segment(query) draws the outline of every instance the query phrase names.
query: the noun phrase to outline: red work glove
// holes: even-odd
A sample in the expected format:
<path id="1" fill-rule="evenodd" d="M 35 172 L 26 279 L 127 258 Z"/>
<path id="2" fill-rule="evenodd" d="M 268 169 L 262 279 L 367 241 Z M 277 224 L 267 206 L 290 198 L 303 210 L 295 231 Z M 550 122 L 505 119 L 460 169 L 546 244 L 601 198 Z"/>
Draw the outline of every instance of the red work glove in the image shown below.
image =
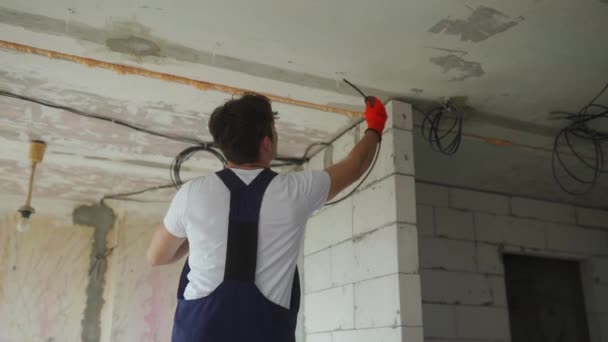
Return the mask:
<path id="1" fill-rule="evenodd" d="M 373 96 L 369 96 L 365 98 L 366 105 L 365 118 L 368 125 L 368 129 L 375 131 L 381 137 L 383 133 L 384 129 L 388 116 L 385 108 L 383 104 L 377 97 Z"/>

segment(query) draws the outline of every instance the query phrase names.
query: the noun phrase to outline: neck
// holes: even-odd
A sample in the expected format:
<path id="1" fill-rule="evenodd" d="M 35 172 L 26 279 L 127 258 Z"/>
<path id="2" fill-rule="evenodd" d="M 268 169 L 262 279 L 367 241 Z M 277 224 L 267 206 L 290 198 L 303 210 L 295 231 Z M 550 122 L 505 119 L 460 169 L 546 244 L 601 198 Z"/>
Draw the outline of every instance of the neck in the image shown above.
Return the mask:
<path id="1" fill-rule="evenodd" d="M 263 168 L 268 168 L 270 167 L 269 163 L 249 163 L 239 164 L 233 163 L 229 161 L 227 164 L 227 168 L 232 168 L 250 170 L 258 169 Z"/>

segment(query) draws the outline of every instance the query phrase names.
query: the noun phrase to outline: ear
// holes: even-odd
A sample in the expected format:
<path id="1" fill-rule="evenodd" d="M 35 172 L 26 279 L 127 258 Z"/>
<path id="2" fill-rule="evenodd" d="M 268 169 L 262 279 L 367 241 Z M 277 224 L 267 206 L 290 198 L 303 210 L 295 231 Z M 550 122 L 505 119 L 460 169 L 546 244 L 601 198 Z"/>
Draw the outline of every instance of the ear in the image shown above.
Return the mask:
<path id="1" fill-rule="evenodd" d="M 271 150 L 269 151 L 271 151 L 273 147 L 272 142 L 272 141 L 269 136 L 265 136 L 262 141 L 261 148 L 267 151 Z"/>

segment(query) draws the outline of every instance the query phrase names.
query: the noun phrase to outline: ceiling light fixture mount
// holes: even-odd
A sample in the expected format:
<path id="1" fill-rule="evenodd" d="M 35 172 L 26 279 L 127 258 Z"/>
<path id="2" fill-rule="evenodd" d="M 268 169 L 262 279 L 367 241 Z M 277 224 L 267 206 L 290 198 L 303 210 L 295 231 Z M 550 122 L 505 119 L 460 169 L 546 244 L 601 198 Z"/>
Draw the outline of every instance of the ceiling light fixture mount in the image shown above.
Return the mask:
<path id="1" fill-rule="evenodd" d="M 29 158 L 31 161 L 31 170 L 29 180 L 27 196 L 25 204 L 18 209 L 20 216 L 16 229 L 20 232 L 27 232 L 31 227 L 31 223 L 30 221 L 31 215 L 35 213 L 35 209 L 31 205 L 34 177 L 37 164 L 42 162 L 46 149 L 46 145 L 45 141 L 35 140 L 30 143 Z"/>

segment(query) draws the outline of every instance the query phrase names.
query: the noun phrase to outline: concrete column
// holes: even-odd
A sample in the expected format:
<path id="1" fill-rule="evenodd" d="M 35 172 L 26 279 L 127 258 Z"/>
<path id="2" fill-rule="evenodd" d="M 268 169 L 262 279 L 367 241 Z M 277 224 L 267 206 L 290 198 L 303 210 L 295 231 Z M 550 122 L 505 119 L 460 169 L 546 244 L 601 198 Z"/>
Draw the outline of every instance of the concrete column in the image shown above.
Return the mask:
<path id="1" fill-rule="evenodd" d="M 304 323 L 307 342 L 377 341 L 390 342 L 423 342 L 420 281 L 418 270 L 418 243 L 416 223 L 416 211 L 411 106 L 402 102 L 392 101 L 387 104 L 389 117 L 376 167 L 355 194 L 340 203 L 320 210 L 308 223 L 304 244 Z M 315 156 L 307 166 L 313 169 L 322 169 L 344 158 L 363 134 L 367 125 L 363 123 L 339 139 L 329 148 Z M 347 188 L 338 199 L 351 191 Z"/>

